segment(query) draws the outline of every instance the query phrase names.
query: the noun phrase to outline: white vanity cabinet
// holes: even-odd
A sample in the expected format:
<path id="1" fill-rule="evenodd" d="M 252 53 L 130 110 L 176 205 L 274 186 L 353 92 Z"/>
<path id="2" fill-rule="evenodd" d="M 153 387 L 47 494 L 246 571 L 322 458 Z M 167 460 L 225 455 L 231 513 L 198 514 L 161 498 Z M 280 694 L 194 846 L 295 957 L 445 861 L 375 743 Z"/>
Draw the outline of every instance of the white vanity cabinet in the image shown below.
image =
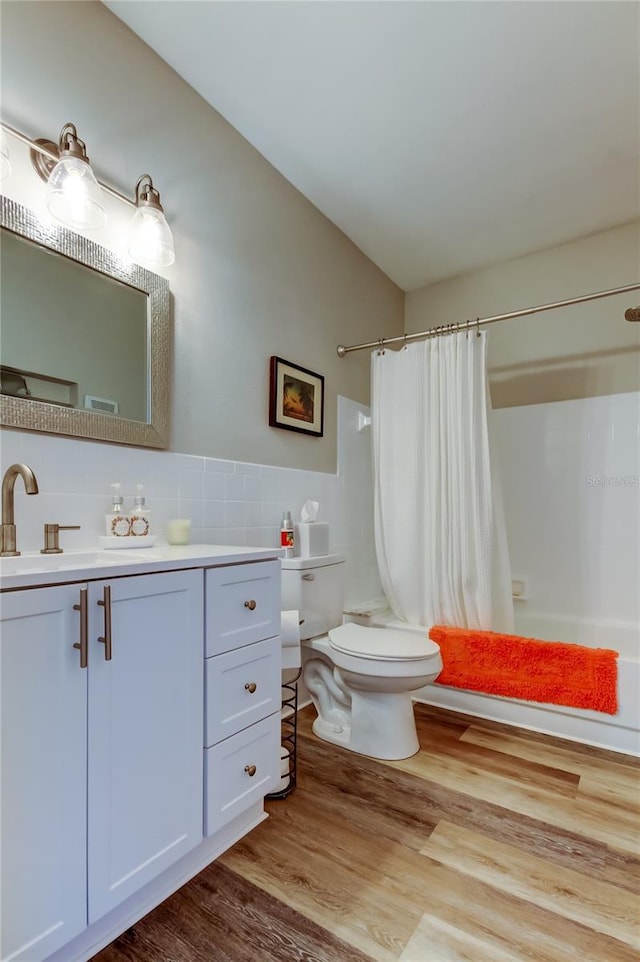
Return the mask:
<path id="1" fill-rule="evenodd" d="M 281 664 L 280 619 L 280 564 L 278 560 L 207 570 L 205 582 L 205 807 L 204 829 L 206 837 L 213 835 L 271 790 L 279 780 L 280 747 Z"/>
<path id="2" fill-rule="evenodd" d="M 269 549 L 197 545 L 177 548 L 160 546 L 151 552 L 95 552 L 42 559 L 39 554 L 0 560 L 0 962 L 85 962 L 266 818 L 263 799 L 280 777 L 280 564 Z"/>
<path id="3" fill-rule="evenodd" d="M 203 691 L 202 570 L 185 570 L 5 593 L 1 598 L 0 682 L 1 762 L 1 850 L 2 886 L 0 959 L 15 962 L 40 962 L 199 844 L 202 838 L 202 757 Z M 81 666 L 82 650 L 86 625 L 86 668 Z"/>

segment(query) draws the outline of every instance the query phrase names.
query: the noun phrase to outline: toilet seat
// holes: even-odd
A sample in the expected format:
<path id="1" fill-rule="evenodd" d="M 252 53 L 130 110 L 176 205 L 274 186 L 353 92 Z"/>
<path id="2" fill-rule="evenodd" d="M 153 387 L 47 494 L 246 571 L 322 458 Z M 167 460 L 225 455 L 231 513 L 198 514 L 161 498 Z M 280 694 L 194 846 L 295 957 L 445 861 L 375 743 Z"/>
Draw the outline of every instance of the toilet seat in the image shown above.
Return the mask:
<path id="1" fill-rule="evenodd" d="M 353 623 L 347 623 L 328 631 L 329 645 L 333 650 L 352 657 L 387 662 L 423 662 L 440 656 L 439 646 L 426 637 L 422 637 L 416 633 L 399 629 L 383 629 L 367 627 Z"/>

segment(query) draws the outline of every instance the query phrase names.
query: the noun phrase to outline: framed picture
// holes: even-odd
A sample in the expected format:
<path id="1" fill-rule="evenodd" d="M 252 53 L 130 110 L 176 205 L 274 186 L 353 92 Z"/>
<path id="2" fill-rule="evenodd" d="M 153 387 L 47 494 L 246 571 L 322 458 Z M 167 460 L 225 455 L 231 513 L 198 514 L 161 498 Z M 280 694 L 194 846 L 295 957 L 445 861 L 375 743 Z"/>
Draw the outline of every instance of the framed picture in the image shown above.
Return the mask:
<path id="1" fill-rule="evenodd" d="M 273 355 L 270 360 L 270 380 L 269 425 L 319 437 L 323 437 L 324 413 L 324 377 Z"/>

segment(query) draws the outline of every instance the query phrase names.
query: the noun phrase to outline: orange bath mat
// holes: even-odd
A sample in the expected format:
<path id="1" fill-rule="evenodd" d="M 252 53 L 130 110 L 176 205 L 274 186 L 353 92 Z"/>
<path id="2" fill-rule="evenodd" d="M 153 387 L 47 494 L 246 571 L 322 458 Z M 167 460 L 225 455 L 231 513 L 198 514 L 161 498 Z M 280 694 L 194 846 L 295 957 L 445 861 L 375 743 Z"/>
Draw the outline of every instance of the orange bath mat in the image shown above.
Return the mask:
<path id="1" fill-rule="evenodd" d="M 560 642 L 551 642 L 485 631 L 434 625 L 428 636 L 440 646 L 444 669 L 436 680 L 438 684 L 496 695 L 594 710 L 610 714 L 617 714 L 617 651 Z"/>

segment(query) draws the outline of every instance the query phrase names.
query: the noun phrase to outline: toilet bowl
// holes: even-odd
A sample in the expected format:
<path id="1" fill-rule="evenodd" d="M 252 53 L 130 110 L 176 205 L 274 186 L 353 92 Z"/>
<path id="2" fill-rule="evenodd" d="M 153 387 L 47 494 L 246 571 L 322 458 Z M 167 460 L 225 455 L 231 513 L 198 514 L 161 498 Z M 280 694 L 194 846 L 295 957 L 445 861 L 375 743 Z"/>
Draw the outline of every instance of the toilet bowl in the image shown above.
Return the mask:
<path id="1" fill-rule="evenodd" d="M 282 609 L 298 609 L 302 621 L 301 640 L 303 679 L 317 712 L 312 731 L 320 738 L 361 754 L 387 760 L 402 759 L 415 754 L 419 750 L 411 694 L 433 681 L 442 669 L 439 647 L 428 639 L 426 630 L 389 630 L 350 623 L 342 624 L 344 558 L 336 554 L 310 558 L 282 559 Z"/>
<path id="2" fill-rule="evenodd" d="M 313 731 L 318 737 L 364 755 L 389 760 L 405 759 L 419 750 L 411 693 L 434 681 L 442 667 L 439 647 L 424 636 L 404 631 L 392 631 L 346 624 L 329 631 L 327 635 L 306 640 L 302 643 L 304 680 L 319 715 L 313 722 Z"/>

